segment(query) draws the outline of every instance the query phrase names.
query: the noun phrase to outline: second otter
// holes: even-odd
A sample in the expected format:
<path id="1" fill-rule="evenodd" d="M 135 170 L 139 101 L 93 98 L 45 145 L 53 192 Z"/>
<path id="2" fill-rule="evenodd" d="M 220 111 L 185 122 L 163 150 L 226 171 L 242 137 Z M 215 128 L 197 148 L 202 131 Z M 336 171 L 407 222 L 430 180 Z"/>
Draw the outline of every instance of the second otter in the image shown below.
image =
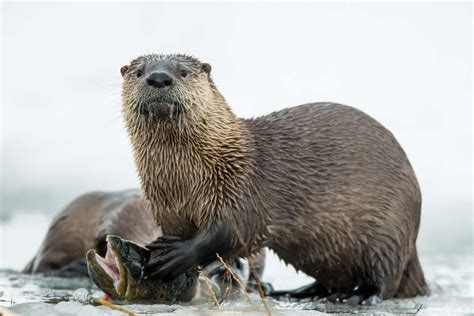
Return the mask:
<path id="1" fill-rule="evenodd" d="M 193 266 L 213 261 L 216 253 L 228 258 L 247 255 L 267 245 L 288 263 L 316 279 L 313 284 L 288 293 L 298 297 L 315 296 L 343 300 L 356 304 L 363 302 L 373 304 L 382 298 L 407 297 L 427 294 L 427 288 L 416 250 L 416 240 L 420 221 L 421 195 L 415 175 L 405 153 L 391 133 L 371 117 L 351 107 L 327 103 L 308 104 L 286 109 L 255 119 L 241 119 L 235 116 L 210 77 L 211 66 L 187 55 L 146 55 L 136 59 L 121 69 L 123 77 L 123 112 L 143 190 L 157 219 L 161 222 L 165 236 L 158 238 L 152 245 L 154 253 L 145 272 L 151 278 L 172 279 Z"/>

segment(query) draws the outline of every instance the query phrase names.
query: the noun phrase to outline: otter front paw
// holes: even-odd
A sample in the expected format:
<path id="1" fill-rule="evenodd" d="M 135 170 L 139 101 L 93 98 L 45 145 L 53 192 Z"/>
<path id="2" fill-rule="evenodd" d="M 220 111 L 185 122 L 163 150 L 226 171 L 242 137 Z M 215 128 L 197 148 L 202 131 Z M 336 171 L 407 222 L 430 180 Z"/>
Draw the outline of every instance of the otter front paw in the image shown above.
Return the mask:
<path id="1" fill-rule="evenodd" d="M 143 279 L 157 279 L 166 282 L 172 281 L 180 275 L 197 264 L 197 258 L 195 254 L 194 243 L 190 240 L 183 240 L 179 237 L 175 236 L 162 236 L 146 246 L 151 251 L 149 260 L 145 266 L 144 271 Z"/>

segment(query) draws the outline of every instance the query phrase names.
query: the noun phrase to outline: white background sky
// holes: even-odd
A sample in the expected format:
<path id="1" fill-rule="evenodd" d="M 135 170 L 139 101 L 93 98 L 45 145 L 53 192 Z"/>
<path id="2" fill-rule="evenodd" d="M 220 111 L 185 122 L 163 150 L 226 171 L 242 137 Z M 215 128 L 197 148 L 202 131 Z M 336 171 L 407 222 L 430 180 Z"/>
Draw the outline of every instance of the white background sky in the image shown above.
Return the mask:
<path id="1" fill-rule="evenodd" d="M 140 54 L 153 52 L 166 53 L 190 53 L 213 65 L 213 79 L 236 113 L 244 117 L 257 116 L 286 107 L 314 101 L 332 101 L 355 106 L 374 117 L 393 132 L 407 153 L 417 174 L 423 192 L 423 213 L 420 242 L 423 251 L 451 248 L 472 243 L 472 76 L 472 16 L 470 4 L 415 3 L 351 4 L 334 3 L 274 4 L 161 3 L 125 4 L 104 3 L 20 4 L 4 3 L 2 13 L 2 191 L 2 214 L 35 210 L 56 212 L 73 197 L 88 190 L 115 190 L 138 186 L 130 148 L 120 113 L 120 67 Z"/>

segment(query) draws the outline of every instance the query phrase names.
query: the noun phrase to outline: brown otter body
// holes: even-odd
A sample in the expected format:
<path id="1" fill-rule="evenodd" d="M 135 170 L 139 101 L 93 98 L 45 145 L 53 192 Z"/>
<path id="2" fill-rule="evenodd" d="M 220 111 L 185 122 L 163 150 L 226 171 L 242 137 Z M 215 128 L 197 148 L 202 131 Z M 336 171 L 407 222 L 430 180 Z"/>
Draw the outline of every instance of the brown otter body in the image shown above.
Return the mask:
<path id="1" fill-rule="evenodd" d="M 24 269 L 23 272 L 30 273 L 62 272 L 76 274 L 87 274 L 85 255 L 88 250 L 95 248 L 101 255 L 105 255 L 106 247 L 106 236 L 110 234 L 121 236 L 141 244 L 145 244 L 161 235 L 161 229 L 151 219 L 151 215 L 147 209 L 144 201 L 139 190 L 132 189 L 118 192 L 93 192 L 81 195 L 70 203 L 53 219 L 45 238 L 37 253 Z"/>
<path id="2" fill-rule="evenodd" d="M 351 107 L 327 103 L 306 104 L 276 112 L 254 119 L 240 119 L 233 114 L 210 77 L 210 66 L 185 55 L 149 55 L 138 58 L 123 68 L 123 110 L 143 190 L 157 220 L 163 223 L 164 235 L 178 235 L 183 239 L 179 242 L 158 238 L 155 243 L 158 250 L 151 260 L 146 272 L 150 278 L 165 279 L 183 272 L 191 266 L 213 260 L 216 252 L 227 257 L 242 256 L 268 245 L 284 260 L 317 280 L 314 284 L 293 294 L 302 296 L 329 296 L 341 300 L 347 298 L 351 303 L 376 302 L 379 298 L 408 297 L 427 294 L 427 289 L 418 258 L 415 244 L 420 221 L 421 197 L 416 177 L 404 152 L 391 133 L 371 117 Z"/>

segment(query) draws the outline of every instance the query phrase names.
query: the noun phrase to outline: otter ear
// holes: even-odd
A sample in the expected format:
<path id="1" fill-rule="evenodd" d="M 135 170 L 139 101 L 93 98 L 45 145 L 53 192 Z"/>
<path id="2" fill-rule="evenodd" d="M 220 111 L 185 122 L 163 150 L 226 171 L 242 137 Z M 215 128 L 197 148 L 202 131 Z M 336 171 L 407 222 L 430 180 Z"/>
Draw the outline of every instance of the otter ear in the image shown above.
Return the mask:
<path id="1" fill-rule="evenodd" d="M 202 63 L 201 65 L 201 69 L 208 74 L 210 74 L 212 68 L 210 64 L 206 63 Z"/>
<path id="2" fill-rule="evenodd" d="M 129 68 L 129 66 L 127 65 L 123 66 L 122 66 L 120 70 L 122 77 L 126 76 L 125 75 L 125 74 Z"/>

